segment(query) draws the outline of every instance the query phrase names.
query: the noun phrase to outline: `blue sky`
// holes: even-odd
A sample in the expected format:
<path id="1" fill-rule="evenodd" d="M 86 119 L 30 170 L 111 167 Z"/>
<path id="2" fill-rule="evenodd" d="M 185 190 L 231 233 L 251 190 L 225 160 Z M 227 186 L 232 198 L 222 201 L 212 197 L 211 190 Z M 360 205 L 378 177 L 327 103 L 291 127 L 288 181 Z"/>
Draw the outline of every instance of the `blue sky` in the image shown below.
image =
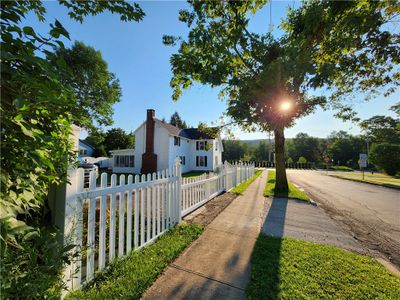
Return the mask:
<path id="1" fill-rule="evenodd" d="M 125 23 L 120 21 L 118 16 L 106 13 L 93 17 L 87 17 L 83 24 L 70 20 L 65 9 L 56 2 L 46 2 L 47 14 L 47 22 L 52 21 L 57 18 L 70 33 L 71 41 L 64 42 L 67 46 L 77 39 L 101 51 L 103 58 L 108 62 L 109 68 L 119 78 L 123 94 L 121 102 L 114 106 L 114 127 L 120 127 L 128 131 L 134 130 L 145 118 L 146 108 L 155 108 L 158 119 L 164 117 L 168 120 L 173 112 L 178 111 L 181 116 L 189 125 L 196 126 L 201 121 L 209 124 L 219 118 L 226 109 L 226 105 L 218 99 L 218 90 L 205 86 L 197 85 L 186 91 L 181 99 L 176 102 L 171 100 L 171 89 L 168 84 L 171 77 L 169 58 L 176 49 L 169 47 L 165 47 L 162 43 L 162 35 L 167 34 L 186 36 L 188 31 L 185 25 L 178 21 L 178 11 L 188 5 L 183 1 L 141 1 L 140 5 L 146 14 L 142 22 Z M 345 123 L 333 117 L 334 112 L 317 110 L 314 114 L 299 120 L 293 128 L 287 129 L 286 136 L 293 137 L 300 132 L 305 132 L 313 136 L 324 137 L 334 130 L 345 130 L 355 134 L 359 133 L 359 128 L 351 123 Z M 369 102 L 362 102 L 363 96 L 359 95 L 356 100 L 359 117 L 367 118 L 377 114 L 394 115 L 387 109 L 400 99 L 400 90 L 388 98 L 380 97 Z M 274 33 L 279 34 L 277 27 L 284 16 L 288 5 L 300 5 L 296 1 L 272 1 L 272 22 L 275 28 Z M 251 20 L 250 27 L 253 31 L 265 32 L 268 28 L 270 21 L 269 15 L 270 7 L 268 5 Z M 251 133 L 246 133 L 237 128 L 232 131 L 238 139 L 252 139 L 265 138 L 266 134 L 261 132 Z M 26 20 L 26 25 L 33 25 L 43 32 L 48 32 L 48 23 L 38 23 L 35 17 L 31 15 Z"/>

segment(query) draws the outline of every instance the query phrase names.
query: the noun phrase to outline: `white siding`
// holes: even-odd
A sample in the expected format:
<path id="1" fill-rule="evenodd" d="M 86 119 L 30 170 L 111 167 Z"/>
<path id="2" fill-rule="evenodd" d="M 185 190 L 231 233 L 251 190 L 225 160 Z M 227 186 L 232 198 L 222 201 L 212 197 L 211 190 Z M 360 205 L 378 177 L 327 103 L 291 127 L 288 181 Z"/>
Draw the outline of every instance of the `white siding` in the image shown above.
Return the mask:
<path id="1" fill-rule="evenodd" d="M 167 130 L 155 124 L 154 145 L 154 153 L 157 154 L 157 170 L 168 169 L 169 155 L 168 157 L 169 149 L 169 134 Z M 141 170 L 142 164 L 142 156 L 145 152 L 146 140 L 146 127 L 144 122 L 135 132 L 135 173 L 139 174 Z"/>
<path id="2" fill-rule="evenodd" d="M 185 156 L 185 165 L 182 165 L 182 172 L 187 172 L 192 170 L 190 162 L 191 152 L 191 140 L 183 138 L 180 139 L 180 146 L 178 146 L 174 145 L 174 136 L 170 136 L 169 139 L 169 159 L 168 157 L 169 166 L 173 166 L 175 162 L 176 157 L 179 156 Z"/>

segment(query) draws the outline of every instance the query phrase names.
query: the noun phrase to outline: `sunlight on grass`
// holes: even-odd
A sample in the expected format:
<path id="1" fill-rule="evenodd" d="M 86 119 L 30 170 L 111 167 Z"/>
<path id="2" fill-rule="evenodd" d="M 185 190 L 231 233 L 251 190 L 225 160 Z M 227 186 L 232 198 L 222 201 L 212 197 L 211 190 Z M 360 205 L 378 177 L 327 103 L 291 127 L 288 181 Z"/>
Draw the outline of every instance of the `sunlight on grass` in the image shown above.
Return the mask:
<path id="1" fill-rule="evenodd" d="M 362 173 L 360 172 L 333 172 L 329 175 L 336 177 L 342 178 L 349 179 L 356 181 L 372 183 L 380 185 L 384 185 L 398 187 L 400 188 L 400 178 L 398 178 L 384 174 L 380 173 L 376 173 L 372 174 L 369 172 L 365 172 L 364 175 L 364 181 L 362 178 Z"/>
<path id="2" fill-rule="evenodd" d="M 400 299 L 400 279 L 394 276 L 375 260 L 369 257 L 360 255 L 337 248 L 288 238 L 269 237 L 263 234 L 259 234 L 252 256 L 252 268 L 249 283 L 246 290 L 248 299 L 381 299 Z"/>
<path id="3" fill-rule="evenodd" d="M 203 229 L 202 225 L 190 224 L 182 224 L 173 228 L 165 234 L 160 237 L 156 242 L 138 251 L 133 251 L 126 257 L 114 261 L 104 272 L 100 273 L 90 285 L 82 290 L 79 290 L 68 295 L 67 299 L 140 299 L 143 293 L 154 281 L 161 272 L 193 241 L 202 233 Z"/>
<path id="4" fill-rule="evenodd" d="M 261 175 L 262 171 L 262 170 L 257 169 L 252 177 L 250 178 L 246 181 L 235 187 L 228 192 L 230 192 L 239 195 L 243 194 L 243 193 L 248 187 L 257 177 Z"/>
<path id="5" fill-rule="evenodd" d="M 301 191 L 289 181 L 288 182 L 289 188 L 289 192 L 285 193 L 277 192 L 275 192 L 275 186 L 276 178 L 275 180 L 276 172 L 272 170 L 268 170 L 268 177 L 266 186 L 263 194 L 265 197 L 269 197 L 273 196 L 278 197 L 292 198 L 306 201 L 310 201 L 310 199 L 305 193 Z"/>

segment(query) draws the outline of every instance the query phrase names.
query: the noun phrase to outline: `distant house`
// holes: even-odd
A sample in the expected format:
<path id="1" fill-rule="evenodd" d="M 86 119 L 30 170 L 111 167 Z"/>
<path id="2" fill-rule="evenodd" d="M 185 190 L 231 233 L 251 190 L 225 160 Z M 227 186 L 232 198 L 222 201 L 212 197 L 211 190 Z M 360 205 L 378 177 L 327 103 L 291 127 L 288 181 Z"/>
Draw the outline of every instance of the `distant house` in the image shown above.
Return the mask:
<path id="1" fill-rule="evenodd" d="M 221 137 L 214 138 L 202 132 L 197 128 L 182 129 L 172 125 L 163 122 L 155 118 L 155 111 L 150 108 L 147 112 L 147 119 L 134 131 L 135 137 L 135 149 L 111 150 L 112 156 L 113 172 L 132 172 L 138 174 L 143 174 L 150 173 L 169 168 L 173 166 L 177 157 L 181 158 L 182 172 L 195 171 L 214 171 L 216 167 L 222 163 L 222 157 L 223 147 Z"/>
<path id="2" fill-rule="evenodd" d="M 79 158 L 90 157 L 92 156 L 94 149 L 94 147 L 84 141 L 80 139 L 79 140 L 79 154 L 78 156 Z"/>

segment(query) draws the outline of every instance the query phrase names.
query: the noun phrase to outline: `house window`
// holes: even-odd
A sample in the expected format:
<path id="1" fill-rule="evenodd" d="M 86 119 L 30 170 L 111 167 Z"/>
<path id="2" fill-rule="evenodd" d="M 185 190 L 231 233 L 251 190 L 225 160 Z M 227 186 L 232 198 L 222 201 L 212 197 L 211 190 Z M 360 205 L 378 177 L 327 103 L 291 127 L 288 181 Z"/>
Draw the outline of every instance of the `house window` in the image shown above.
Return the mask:
<path id="1" fill-rule="evenodd" d="M 174 136 L 174 145 L 176 146 L 180 146 L 180 137 L 178 137 Z"/>
<path id="2" fill-rule="evenodd" d="M 79 152 L 80 155 L 86 155 L 87 154 L 87 150 L 85 149 L 80 149 Z"/>
<path id="3" fill-rule="evenodd" d="M 118 155 L 114 157 L 114 167 L 134 167 L 134 156 L 132 155 Z"/>
<path id="4" fill-rule="evenodd" d="M 179 157 L 181 161 L 181 165 L 185 165 L 185 156 L 179 156 Z"/>
<path id="5" fill-rule="evenodd" d="M 196 166 L 199 167 L 207 167 L 207 156 L 196 156 Z"/>
<path id="6" fill-rule="evenodd" d="M 206 150 L 207 142 L 208 141 L 197 141 L 196 144 L 196 150 Z"/>

